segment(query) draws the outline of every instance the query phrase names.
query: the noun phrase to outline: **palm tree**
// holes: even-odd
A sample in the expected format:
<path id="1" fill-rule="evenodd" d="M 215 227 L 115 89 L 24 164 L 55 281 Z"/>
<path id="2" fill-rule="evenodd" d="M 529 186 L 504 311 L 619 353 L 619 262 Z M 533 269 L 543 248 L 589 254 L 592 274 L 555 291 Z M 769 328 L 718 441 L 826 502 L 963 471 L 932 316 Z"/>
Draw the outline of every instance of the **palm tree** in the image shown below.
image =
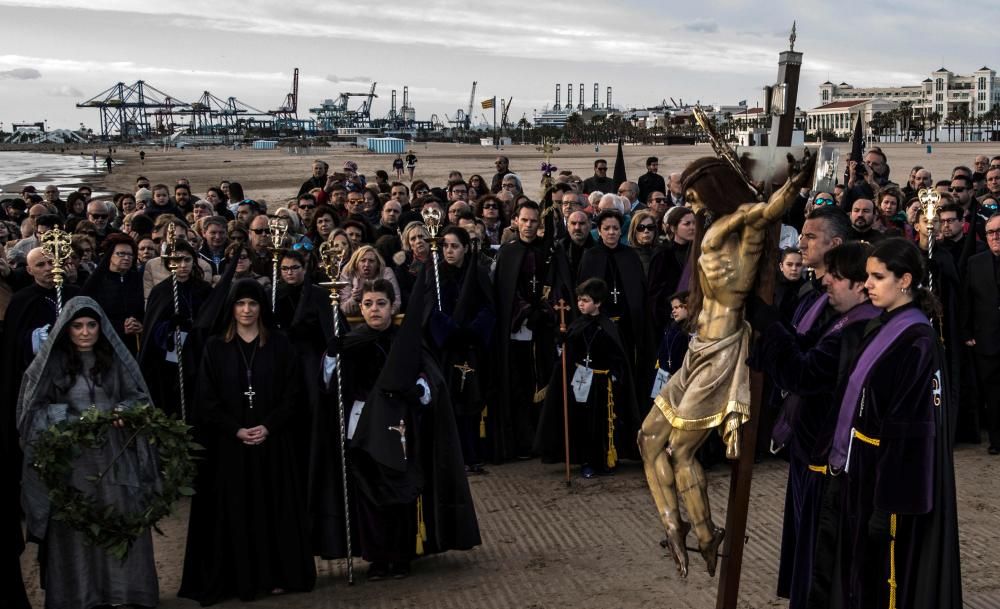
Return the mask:
<path id="1" fill-rule="evenodd" d="M 942 116 L 940 112 L 934 111 L 927 116 L 927 121 L 924 123 L 930 122 L 932 126 L 933 132 L 933 138 L 934 142 L 939 141 L 938 134 L 938 126 Z"/>

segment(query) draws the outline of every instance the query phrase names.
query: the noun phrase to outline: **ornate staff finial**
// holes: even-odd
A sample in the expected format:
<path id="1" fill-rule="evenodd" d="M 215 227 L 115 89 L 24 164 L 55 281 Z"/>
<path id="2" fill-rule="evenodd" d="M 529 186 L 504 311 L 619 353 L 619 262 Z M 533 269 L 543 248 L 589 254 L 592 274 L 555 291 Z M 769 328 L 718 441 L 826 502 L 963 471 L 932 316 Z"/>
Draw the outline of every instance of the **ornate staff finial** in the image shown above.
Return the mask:
<path id="1" fill-rule="evenodd" d="M 794 45 L 797 37 L 796 34 L 796 21 L 793 20 L 793 25 L 789 39 L 790 46 L 789 50 L 794 52 Z"/>

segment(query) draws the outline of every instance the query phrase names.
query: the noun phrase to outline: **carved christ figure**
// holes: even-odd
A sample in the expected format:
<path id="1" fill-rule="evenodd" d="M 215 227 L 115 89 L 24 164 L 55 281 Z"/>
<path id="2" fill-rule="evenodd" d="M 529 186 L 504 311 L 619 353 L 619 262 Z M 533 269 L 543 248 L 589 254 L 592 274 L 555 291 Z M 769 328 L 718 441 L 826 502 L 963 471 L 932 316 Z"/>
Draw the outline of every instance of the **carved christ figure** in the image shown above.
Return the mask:
<path id="1" fill-rule="evenodd" d="M 754 287 L 769 227 L 780 220 L 811 176 L 815 159 L 807 154 L 801 169 L 791 169 L 789 180 L 765 202 L 743 203 L 757 198 L 740 173 L 721 159 L 705 158 L 694 161 L 682 174 L 685 195 L 698 220 L 698 234 L 689 264 L 694 265 L 689 306 L 696 330 L 680 370 L 665 385 L 643 423 L 638 438 L 647 481 L 667 536 L 667 542 L 682 577 L 686 576 L 688 565 L 685 537 L 693 526 L 710 575 L 714 575 L 718 548 L 725 534 L 712 521 L 705 477 L 695 453 L 713 429 L 719 427 L 729 459 L 739 458 L 739 427 L 750 418 L 749 370 L 746 364 L 750 331 L 743 312 L 746 297 Z M 683 498 L 691 523 L 682 522 L 678 508 L 678 494 Z"/>

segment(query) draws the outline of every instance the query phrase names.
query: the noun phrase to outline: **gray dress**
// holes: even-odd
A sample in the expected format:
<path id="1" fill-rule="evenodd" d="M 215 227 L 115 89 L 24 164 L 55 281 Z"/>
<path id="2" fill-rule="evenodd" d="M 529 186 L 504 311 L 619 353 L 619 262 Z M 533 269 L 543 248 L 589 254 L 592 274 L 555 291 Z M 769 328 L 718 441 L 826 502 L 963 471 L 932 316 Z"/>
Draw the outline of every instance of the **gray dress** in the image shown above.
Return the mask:
<path id="1" fill-rule="evenodd" d="M 49 506 L 39 495 L 37 474 L 27 480 L 23 495 L 30 534 L 43 539 L 39 556 L 47 609 L 89 609 L 95 606 L 129 604 L 153 607 L 158 604 L 158 583 L 155 567 L 151 534 L 149 529 L 134 542 L 124 562 L 109 555 L 101 548 L 86 544 L 84 535 L 48 517 Z M 158 484 L 157 454 L 142 438 L 126 450 L 97 486 L 86 478 L 103 473 L 131 434 L 132 429 L 108 429 L 107 442 L 100 448 L 83 450 L 73 463 L 72 485 L 94 496 L 101 505 L 112 505 L 122 512 L 137 512 L 144 491 Z M 45 398 L 36 398 L 27 447 L 31 445 L 41 431 L 60 421 L 77 419 L 90 406 L 106 412 L 119 406 L 126 408 L 148 399 L 145 393 L 119 365 L 102 386 L 91 383 L 80 374 L 67 391 L 60 391 L 53 385 Z M 83 370 L 90 370 L 94 361 L 93 352 L 82 352 Z M 55 379 L 60 376 L 55 365 Z"/>

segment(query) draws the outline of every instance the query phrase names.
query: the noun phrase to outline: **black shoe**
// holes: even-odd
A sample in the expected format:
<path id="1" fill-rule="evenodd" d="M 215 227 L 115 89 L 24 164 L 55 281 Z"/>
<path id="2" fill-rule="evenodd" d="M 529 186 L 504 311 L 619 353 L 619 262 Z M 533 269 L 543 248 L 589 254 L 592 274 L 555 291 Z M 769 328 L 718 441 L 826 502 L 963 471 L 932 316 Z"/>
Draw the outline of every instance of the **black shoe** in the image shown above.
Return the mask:
<path id="1" fill-rule="evenodd" d="M 465 466 L 465 470 L 467 474 L 474 475 L 481 475 L 489 473 L 481 462 L 476 464 L 468 465 Z"/>
<path id="2" fill-rule="evenodd" d="M 410 574 L 410 563 L 408 562 L 393 563 L 391 564 L 390 571 L 391 576 L 395 579 L 402 579 L 408 577 Z"/>
<path id="3" fill-rule="evenodd" d="M 390 565 L 386 563 L 375 562 L 370 565 L 367 574 L 366 579 L 369 581 L 378 581 L 386 578 L 390 576 Z"/>
<path id="4" fill-rule="evenodd" d="M 992 455 L 996 455 L 1000 454 L 1000 447 L 992 446 L 991 445 L 988 449 L 988 454 Z"/>

